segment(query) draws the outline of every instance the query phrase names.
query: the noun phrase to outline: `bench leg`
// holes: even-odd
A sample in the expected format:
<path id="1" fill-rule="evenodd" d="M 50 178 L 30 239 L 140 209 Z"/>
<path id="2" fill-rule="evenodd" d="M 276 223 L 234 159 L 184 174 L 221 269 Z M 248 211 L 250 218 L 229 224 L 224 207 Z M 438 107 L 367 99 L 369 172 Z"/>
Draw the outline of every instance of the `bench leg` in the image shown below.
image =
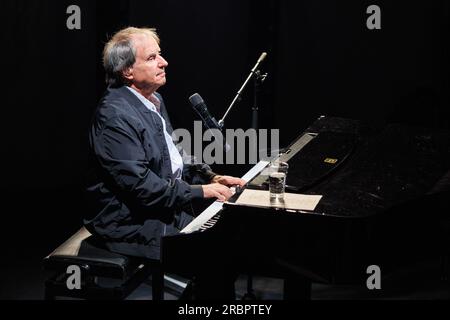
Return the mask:
<path id="1" fill-rule="evenodd" d="M 160 264 L 156 264 L 152 266 L 152 294 L 153 300 L 159 301 L 164 300 L 164 274 Z"/>
<path id="2" fill-rule="evenodd" d="M 247 293 L 243 296 L 242 300 L 255 300 L 257 299 L 255 294 L 253 290 L 253 276 L 250 274 L 249 273 L 247 280 Z"/>
<path id="3" fill-rule="evenodd" d="M 46 286 L 45 285 L 44 294 L 44 300 L 52 301 L 55 300 L 55 297 L 52 290 Z"/>

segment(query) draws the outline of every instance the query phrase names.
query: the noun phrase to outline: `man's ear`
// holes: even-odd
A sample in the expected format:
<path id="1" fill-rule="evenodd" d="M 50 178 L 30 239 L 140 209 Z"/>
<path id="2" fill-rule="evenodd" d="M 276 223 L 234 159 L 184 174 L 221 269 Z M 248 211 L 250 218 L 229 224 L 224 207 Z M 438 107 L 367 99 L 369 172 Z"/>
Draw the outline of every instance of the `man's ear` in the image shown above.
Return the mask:
<path id="1" fill-rule="evenodd" d="M 130 67 L 126 69 L 122 72 L 122 74 L 124 78 L 124 79 L 128 80 L 132 80 L 133 78 L 133 69 L 134 68 Z"/>

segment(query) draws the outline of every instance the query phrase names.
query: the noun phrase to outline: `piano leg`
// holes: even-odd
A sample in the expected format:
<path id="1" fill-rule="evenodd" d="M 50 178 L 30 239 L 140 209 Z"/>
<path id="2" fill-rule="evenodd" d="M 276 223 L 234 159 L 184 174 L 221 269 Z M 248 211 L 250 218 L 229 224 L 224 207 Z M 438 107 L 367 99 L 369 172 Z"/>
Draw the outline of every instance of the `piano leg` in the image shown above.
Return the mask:
<path id="1" fill-rule="evenodd" d="M 302 277 L 296 277 L 292 276 L 284 280 L 284 300 L 311 300 L 311 288 L 312 284 L 310 280 L 306 278 Z"/>

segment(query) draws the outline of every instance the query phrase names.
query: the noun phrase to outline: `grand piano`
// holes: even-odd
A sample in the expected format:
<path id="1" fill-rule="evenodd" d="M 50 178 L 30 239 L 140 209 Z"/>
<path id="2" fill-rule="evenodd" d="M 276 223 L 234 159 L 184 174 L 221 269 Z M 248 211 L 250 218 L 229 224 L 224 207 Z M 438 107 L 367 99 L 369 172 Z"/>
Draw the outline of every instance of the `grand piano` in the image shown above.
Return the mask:
<path id="1" fill-rule="evenodd" d="M 244 189 L 240 190 L 226 203 L 215 202 L 201 214 L 179 234 L 164 237 L 162 241 L 162 264 L 166 271 L 190 277 L 208 267 L 211 260 L 223 261 L 243 273 L 285 278 L 285 298 L 298 297 L 310 297 L 311 282 L 335 284 L 365 284 L 368 277 L 367 268 L 377 264 L 384 276 L 402 265 L 439 255 L 446 249 L 447 230 L 442 229 L 443 222 L 449 219 L 450 136 L 448 132 L 398 124 L 369 124 L 354 120 L 321 116 L 284 150 L 277 158 L 289 163 L 286 192 L 323 196 L 314 210 L 294 210 L 278 207 L 238 204 L 237 201 L 245 189 L 268 190 L 267 162 L 261 161 L 243 177 L 249 182 Z"/>

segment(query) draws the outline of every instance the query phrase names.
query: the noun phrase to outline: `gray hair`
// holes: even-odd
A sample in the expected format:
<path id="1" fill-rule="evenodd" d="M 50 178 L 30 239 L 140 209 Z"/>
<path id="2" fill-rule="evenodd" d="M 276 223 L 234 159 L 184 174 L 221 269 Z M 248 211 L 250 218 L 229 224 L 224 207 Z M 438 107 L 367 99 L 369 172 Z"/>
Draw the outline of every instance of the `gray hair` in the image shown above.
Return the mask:
<path id="1" fill-rule="evenodd" d="M 116 87 L 126 84 L 126 82 L 123 76 L 123 72 L 127 69 L 133 66 L 136 60 L 136 50 L 133 45 L 132 40 L 132 36 L 136 34 L 144 34 L 150 36 L 156 40 L 159 45 L 160 41 L 155 29 L 151 28 L 142 28 L 128 27 L 116 33 L 108 42 L 105 46 L 103 53 L 103 64 L 106 74 L 106 83 L 111 86 Z"/>

